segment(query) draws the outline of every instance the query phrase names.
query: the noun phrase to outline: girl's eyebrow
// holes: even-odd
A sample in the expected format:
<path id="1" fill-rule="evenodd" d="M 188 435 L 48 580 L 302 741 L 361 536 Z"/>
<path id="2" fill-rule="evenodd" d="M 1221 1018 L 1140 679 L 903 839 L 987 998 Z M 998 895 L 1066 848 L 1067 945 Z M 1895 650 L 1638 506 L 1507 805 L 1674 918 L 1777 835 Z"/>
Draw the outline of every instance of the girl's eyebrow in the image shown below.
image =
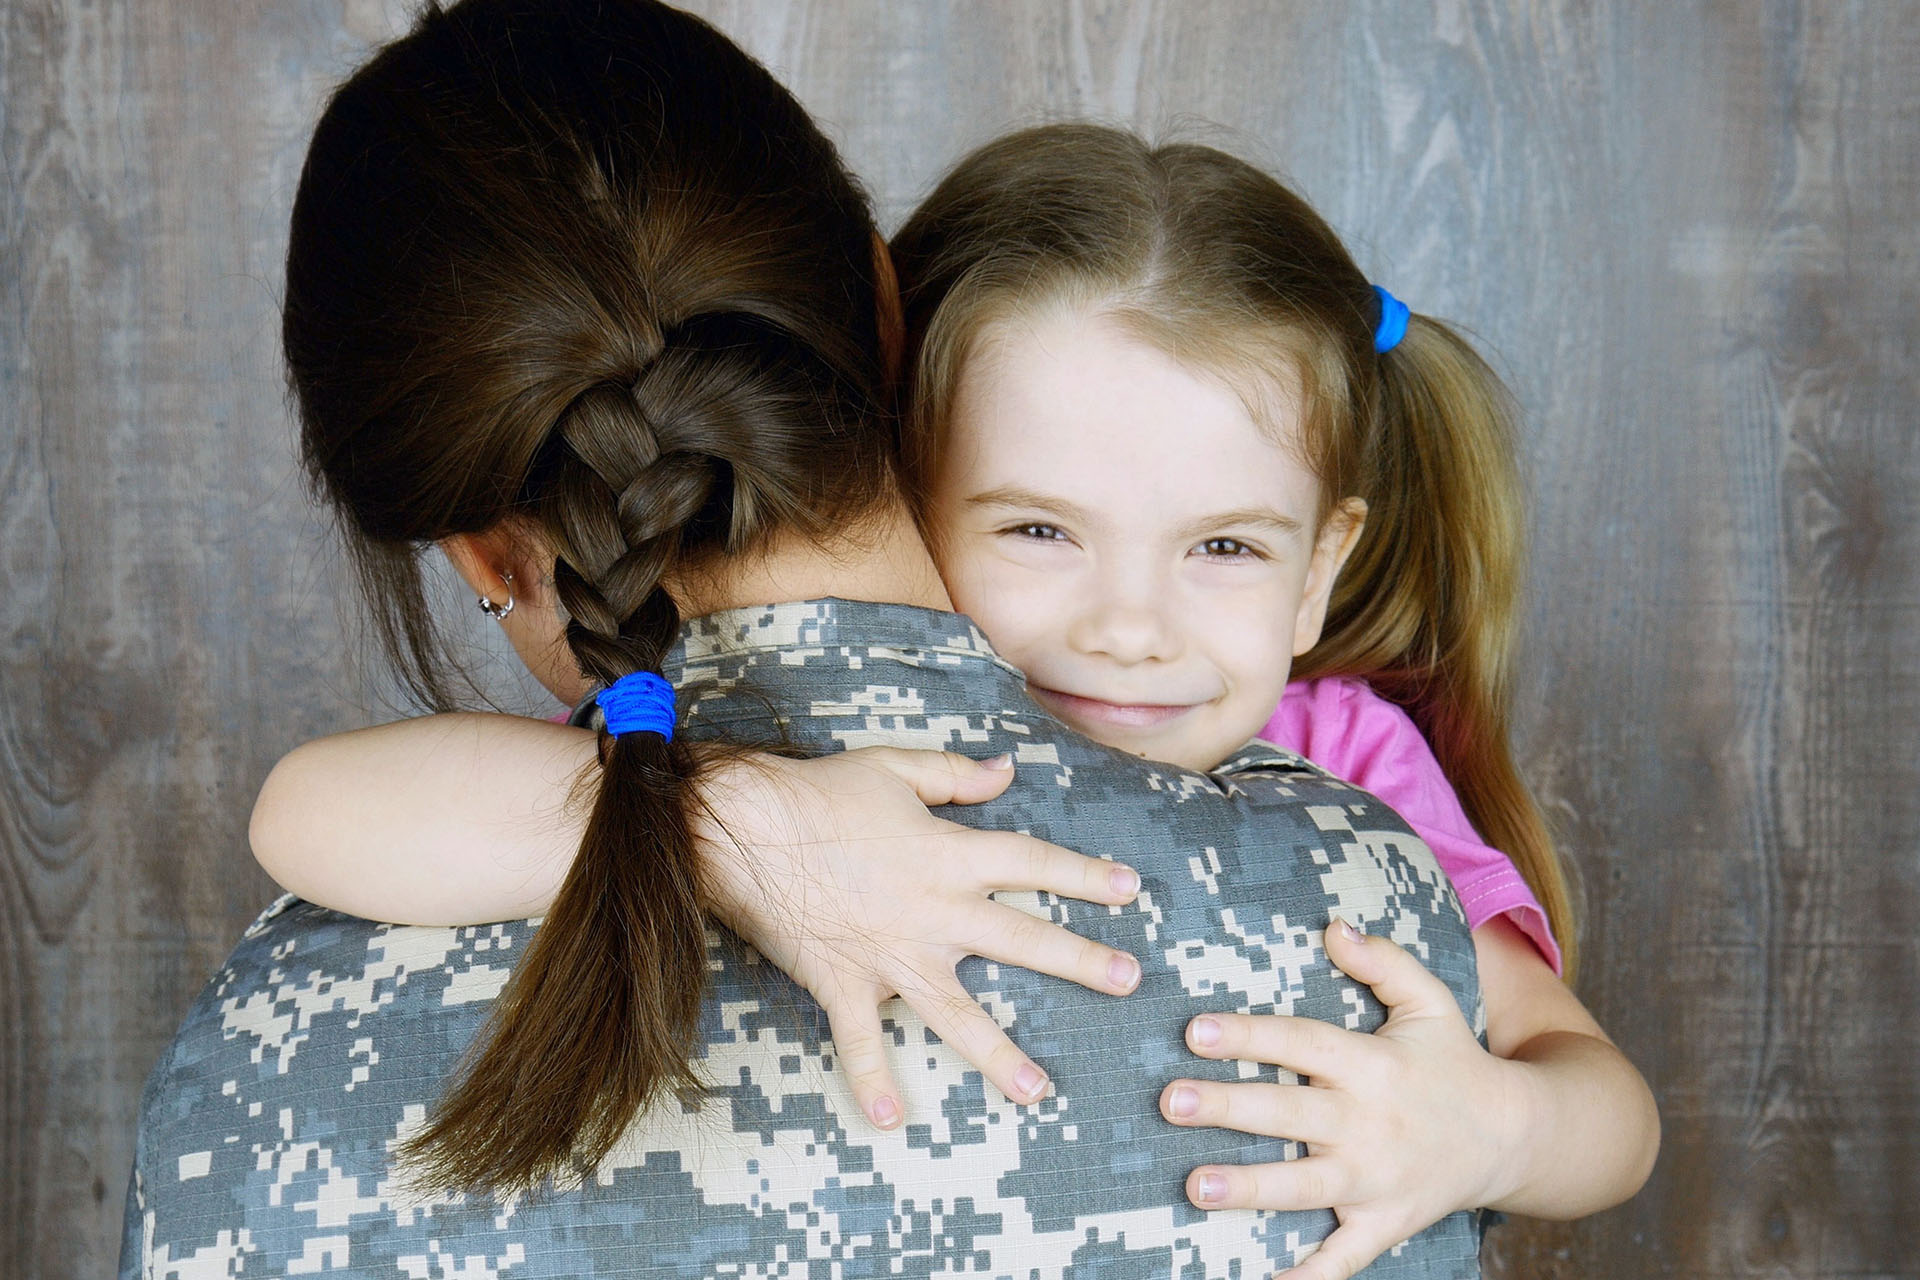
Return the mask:
<path id="1" fill-rule="evenodd" d="M 1081 521 L 1086 514 L 1081 508 L 1062 499 L 1017 486 L 1002 486 L 970 496 L 967 500 L 968 505 L 1009 507 L 1038 511 L 1071 521 Z"/>
<path id="2" fill-rule="evenodd" d="M 1197 537 L 1229 528 L 1263 527 L 1285 537 L 1298 533 L 1303 527 L 1301 522 L 1274 508 L 1263 506 L 1250 506 L 1206 515 L 1183 524 L 1174 532 L 1181 538 Z M 1086 523 L 1086 514 L 1083 509 L 1063 499 L 1018 486 L 999 486 L 966 498 L 968 505 L 1006 507 L 1044 513 L 1073 523 Z"/>
<path id="3" fill-rule="evenodd" d="M 1233 527 L 1245 528 L 1251 526 L 1266 528 L 1282 535 L 1293 535 L 1302 529 L 1301 522 L 1273 508 L 1254 506 L 1211 514 L 1190 522 L 1180 528 L 1179 535 L 1183 537 L 1195 537 Z"/>

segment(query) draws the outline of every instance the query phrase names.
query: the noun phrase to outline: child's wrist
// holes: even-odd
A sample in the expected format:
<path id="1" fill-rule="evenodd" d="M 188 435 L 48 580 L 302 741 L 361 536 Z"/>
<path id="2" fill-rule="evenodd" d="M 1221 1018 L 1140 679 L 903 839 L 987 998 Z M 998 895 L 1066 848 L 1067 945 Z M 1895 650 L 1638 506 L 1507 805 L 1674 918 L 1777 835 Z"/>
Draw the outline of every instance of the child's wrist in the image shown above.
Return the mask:
<path id="1" fill-rule="evenodd" d="M 771 893 L 769 878 L 776 870 L 767 863 L 765 816 L 786 814 L 786 795 L 777 789 L 780 759 L 768 755 L 698 744 L 694 750 L 705 753 L 695 785 L 699 800 L 690 813 L 700 864 L 700 879 L 705 909 L 718 921 L 749 942 L 759 946 L 769 940 L 761 935 Z"/>
<path id="2" fill-rule="evenodd" d="M 1489 1120 L 1493 1138 L 1490 1148 L 1493 1155 L 1478 1202 L 1465 1208 L 1509 1209 L 1524 1193 L 1532 1178 L 1536 1144 L 1549 1129 L 1545 1113 L 1547 1081 L 1542 1070 L 1534 1064 L 1487 1055 L 1492 1085 L 1491 1105 L 1481 1113 Z"/>

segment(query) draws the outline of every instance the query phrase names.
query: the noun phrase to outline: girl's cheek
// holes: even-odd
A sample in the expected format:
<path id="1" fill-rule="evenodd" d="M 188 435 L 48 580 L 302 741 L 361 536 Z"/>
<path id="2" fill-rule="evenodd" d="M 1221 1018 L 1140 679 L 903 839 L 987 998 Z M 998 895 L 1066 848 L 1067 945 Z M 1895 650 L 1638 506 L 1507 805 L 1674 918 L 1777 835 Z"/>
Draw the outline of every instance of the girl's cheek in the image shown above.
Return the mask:
<path id="1" fill-rule="evenodd" d="M 1026 593 L 1026 575 L 1003 559 L 985 553 L 987 549 L 977 544 L 964 544 L 952 548 L 940 562 L 940 570 L 956 609 L 972 617 L 984 627 L 984 616 L 1008 611 L 1010 602 Z"/>
<path id="2" fill-rule="evenodd" d="M 1239 667 L 1237 682 L 1263 683 L 1276 667 L 1283 673 L 1292 657 L 1291 646 L 1300 599 L 1296 573 L 1286 570 L 1251 577 L 1238 584 L 1211 583 L 1209 589 L 1189 592 L 1183 603 L 1183 611 L 1190 633 L 1199 647 L 1217 652 L 1220 663 Z"/>
<path id="3" fill-rule="evenodd" d="M 1077 570 L 1079 559 L 1070 549 L 1038 540 L 1028 540 L 988 534 L 966 540 L 951 559 L 954 579 L 964 579 L 969 594 L 999 596 L 1040 594 L 1067 580 Z"/>
<path id="4" fill-rule="evenodd" d="M 976 565 L 965 576 L 965 586 L 950 582 L 949 589 L 957 610 L 969 616 L 982 630 L 1001 657 L 1025 669 L 1064 629 L 1063 607 L 1069 596 L 1051 575 L 1001 559 Z"/>

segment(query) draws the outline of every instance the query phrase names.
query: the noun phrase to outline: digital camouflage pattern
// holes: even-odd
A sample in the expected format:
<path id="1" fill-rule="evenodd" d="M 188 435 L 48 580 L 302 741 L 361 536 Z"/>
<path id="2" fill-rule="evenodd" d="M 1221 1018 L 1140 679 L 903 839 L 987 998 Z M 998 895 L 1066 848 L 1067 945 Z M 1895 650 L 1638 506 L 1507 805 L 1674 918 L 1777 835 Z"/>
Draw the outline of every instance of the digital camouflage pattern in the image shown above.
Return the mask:
<path id="1" fill-rule="evenodd" d="M 1449 985 L 1476 1029 L 1482 1024 L 1471 939 L 1452 890 L 1422 843 L 1382 804 L 1290 754 L 1258 743 L 1211 777 L 1137 759 L 1077 737 L 1028 701 L 1023 680 L 962 617 L 899 606 L 820 601 L 722 613 L 690 623 L 665 672 L 679 688 L 685 733 L 830 750 L 881 744 L 1015 754 L 1017 780 L 1001 800 L 948 815 L 1128 860 L 1144 879 L 1136 903 L 1115 909 L 1030 894 L 1024 908 L 1134 953 L 1145 970 L 1136 994 L 1119 1000 L 1033 973 L 968 960 L 961 977 L 1054 1080 L 1055 1095 L 1030 1108 L 1007 1103 L 896 1001 L 889 1024 L 908 1123 L 890 1134 L 870 1127 L 838 1074 L 823 1015 L 805 994 L 729 934 L 712 935 L 701 1066 L 708 1094 L 652 1108 L 602 1166 L 578 1184 L 511 1201 L 410 1195 L 390 1163 L 395 1145 L 418 1129 L 535 929 L 528 921 L 452 929 L 375 925 L 286 897 L 267 908 L 196 1001 L 145 1089 L 121 1275 L 188 1278 L 333 1273 L 406 1278 L 751 1276 L 1262 1277 L 1297 1260 L 1334 1227 L 1330 1212 L 1203 1214 L 1186 1204 L 1182 1181 L 1195 1164 L 1291 1158 L 1298 1146 L 1222 1130 L 1178 1129 L 1158 1117 L 1157 1093 L 1175 1075 L 1271 1080 L 1273 1068 L 1196 1060 L 1183 1047 L 1184 1025 L 1198 1011 L 1296 1012 L 1364 1032 L 1383 1020 L 1378 1002 L 1326 962 L 1321 936 L 1332 912 L 1409 947 Z M 1455 1214 L 1373 1264 L 1368 1276 L 1477 1276 L 1474 1217 Z"/>

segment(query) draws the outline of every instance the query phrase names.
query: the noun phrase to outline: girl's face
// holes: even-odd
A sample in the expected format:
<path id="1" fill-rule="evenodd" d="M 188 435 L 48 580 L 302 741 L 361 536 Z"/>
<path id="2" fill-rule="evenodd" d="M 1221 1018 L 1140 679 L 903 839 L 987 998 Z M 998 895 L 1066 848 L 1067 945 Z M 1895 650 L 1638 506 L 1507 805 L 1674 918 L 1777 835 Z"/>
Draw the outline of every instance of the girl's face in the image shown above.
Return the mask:
<path id="1" fill-rule="evenodd" d="M 1100 314 L 1063 308 L 989 326 L 963 368 L 929 494 L 936 556 L 957 609 L 973 617 L 1002 656 L 1025 671 L 1035 700 L 1071 727 L 1106 745 L 1191 768 L 1210 769 L 1261 729 L 1280 701 L 1292 660 L 1317 642 L 1333 579 L 1359 531 L 1365 506 L 1350 499 L 1318 530 L 1319 485 L 1291 448 L 1298 418 L 1283 423 L 1287 442 L 1276 442 L 1225 383 L 1187 367 Z"/>

